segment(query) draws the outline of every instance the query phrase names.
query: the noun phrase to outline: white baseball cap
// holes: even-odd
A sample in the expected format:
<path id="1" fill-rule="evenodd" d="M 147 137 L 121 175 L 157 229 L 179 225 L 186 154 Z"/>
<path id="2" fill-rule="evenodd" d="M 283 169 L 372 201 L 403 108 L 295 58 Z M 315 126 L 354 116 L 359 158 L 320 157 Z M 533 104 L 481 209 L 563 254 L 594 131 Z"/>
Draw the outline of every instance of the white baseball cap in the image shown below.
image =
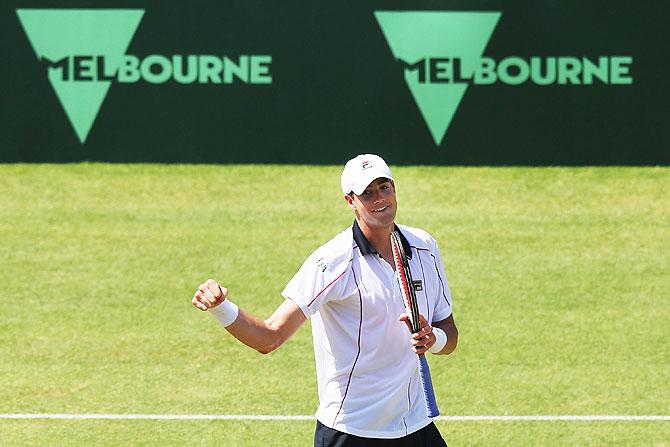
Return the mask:
<path id="1" fill-rule="evenodd" d="M 361 154 L 347 162 L 341 176 L 341 187 L 344 194 L 348 194 L 352 192 L 359 196 L 372 182 L 378 178 L 386 178 L 395 181 L 386 162 L 379 156 L 372 154 Z"/>

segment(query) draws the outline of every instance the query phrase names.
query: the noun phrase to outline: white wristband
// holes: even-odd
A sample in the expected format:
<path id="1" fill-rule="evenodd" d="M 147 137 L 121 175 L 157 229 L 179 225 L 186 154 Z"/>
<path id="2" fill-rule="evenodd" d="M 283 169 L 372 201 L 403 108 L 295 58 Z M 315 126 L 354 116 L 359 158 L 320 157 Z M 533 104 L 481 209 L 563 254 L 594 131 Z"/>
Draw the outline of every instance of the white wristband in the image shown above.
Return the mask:
<path id="1" fill-rule="evenodd" d="M 232 324 L 237 318 L 239 311 L 238 306 L 230 301 L 227 299 L 217 306 L 212 308 L 208 311 L 220 322 L 223 327 L 226 327 Z"/>
<path id="2" fill-rule="evenodd" d="M 446 344 L 448 339 L 447 335 L 444 330 L 433 326 L 432 332 L 437 337 L 435 342 L 428 351 L 435 354 L 439 352 L 443 349 Z"/>

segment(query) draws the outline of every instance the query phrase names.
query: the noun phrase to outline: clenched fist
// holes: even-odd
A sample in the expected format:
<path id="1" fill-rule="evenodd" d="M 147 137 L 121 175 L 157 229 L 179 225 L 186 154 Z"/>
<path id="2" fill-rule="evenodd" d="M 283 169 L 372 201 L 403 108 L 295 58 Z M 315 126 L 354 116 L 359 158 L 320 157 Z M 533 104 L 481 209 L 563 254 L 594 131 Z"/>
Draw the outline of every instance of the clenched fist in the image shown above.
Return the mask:
<path id="1" fill-rule="evenodd" d="M 206 311 L 221 304 L 226 298 L 228 294 L 228 289 L 220 285 L 214 279 L 208 279 L 207 281 L 199 286 L 192 299 L 192 304 L 199 309 L 203 311 Z"/>

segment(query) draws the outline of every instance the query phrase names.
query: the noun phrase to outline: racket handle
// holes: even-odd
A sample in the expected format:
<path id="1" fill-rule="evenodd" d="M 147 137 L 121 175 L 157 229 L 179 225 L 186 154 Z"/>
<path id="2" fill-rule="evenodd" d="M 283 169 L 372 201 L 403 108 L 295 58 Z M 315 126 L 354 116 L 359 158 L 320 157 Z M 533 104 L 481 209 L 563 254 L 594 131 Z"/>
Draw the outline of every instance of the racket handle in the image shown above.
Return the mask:
<path id="1" fill-rule="evenodd" d="M 419 359 L 419 370 L 426 403 L 427 416 L 430 418 L 436 418 L 439 414 L 439 409 L 438 409 L 429 368 L 427 361 L 424 355 L 418 355 Z"/>

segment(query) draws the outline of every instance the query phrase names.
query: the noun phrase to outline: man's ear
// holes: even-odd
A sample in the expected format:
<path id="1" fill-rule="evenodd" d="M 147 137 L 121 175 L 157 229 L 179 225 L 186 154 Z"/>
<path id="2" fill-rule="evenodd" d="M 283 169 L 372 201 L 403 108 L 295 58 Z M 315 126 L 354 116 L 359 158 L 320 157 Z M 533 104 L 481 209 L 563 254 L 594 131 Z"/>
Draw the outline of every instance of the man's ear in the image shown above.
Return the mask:
<path id="1" fill-rule="evenodd" d="M 355 211 L 356 210 L 356 206 L 353 197 L 350 195 L 344 195 L 343 198 L 347 203 L 350 208 Z"/>

